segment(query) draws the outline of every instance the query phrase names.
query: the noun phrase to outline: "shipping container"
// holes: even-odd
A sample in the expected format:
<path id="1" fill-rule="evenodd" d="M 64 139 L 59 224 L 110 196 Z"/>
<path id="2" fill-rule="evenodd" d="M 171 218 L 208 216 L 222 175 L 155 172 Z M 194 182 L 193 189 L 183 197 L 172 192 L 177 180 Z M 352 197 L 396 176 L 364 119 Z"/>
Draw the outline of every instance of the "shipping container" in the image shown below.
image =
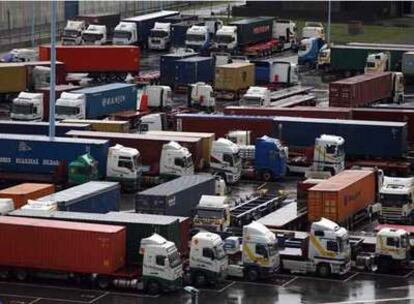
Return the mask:
<path id="1" fill-rule="evenodd" d="M 414 143 L 414 109 L 410 110 L 405 109 L 401 109 L 371 108 L 360 108 L 358 109 L 352 109 L 352 113 L 353 119 L 357 120 L 376 121 L 383 121 L 406 122 L 407 124 L 407 138 L 410 143 Z"/>
<path id="2" fill-rule="evenodd" d="M 364 74 L 329 83 L 329 106 L 336 107 L 359 107 L 366 106 L 372 103 L 389 99 L 393 94 L 393 89 L 392 72 L 379 72 L 377 73 L 372 73 Z"/>
<path id="3" fill-rule="evenodd" d="M 57 210 L 62 211 L 85 212 L 92 213 L 106 213 L 110 211 L 119 211 L 120 205 L 120 186 L 118 182 L 96 181 L 92 181 L 69 188 L 37 199 L 36 202 L 41 202 L 56 203 L 57 207 Z"/>
<path id="4" fill-rule="evenodd" d="M 176 117 L 176 131 L 193 132 L 205 132 L 214 133 L 217 139 L 221 137 L 225 137 L 231 131 L 242 130 L 251 131 L 251 142 L 265 135 L 270 136 L 272 135 L 273 117 L 245 116 L 234 116 L 215 114 L 216 115 L 196 114 L 178 114 Z"/>
<path id="5" fill-rule="evenodd" d="M 377 180 L 375 171 L 371 170 L 346 170 L 326 180 L 322 181 L 308 190 L 308 220 L 311 222 L 317 221 L 324 217 L 329 219 L 339 224 L 346 224 L 358 213 L 367 208 L 372 204 L 376 203 L 377 187 Z"/>
<path id="6" fill-rule="evenodd" d="M 175 85 L 185 85 L 192 84 L 198 82 L 203 82 L 212 84 L 214 77 L 214 70 L 215 66 L 212 57 L 193 56 L 188 58 L 182 59 L 175 61 Z"/>
<path id="7" fill-rule="evenodd" d="M 71 73 L 116 73 L 126 76 L 126 72 L 136 76 L 139 72 L 140 56 L 140 49 L 136 46 L 89 46 L 85 45 L 79 46 L 57 45 L 56 48 L 56 56 L 57 60 L 64 62 L 65 66 L 66 72 Z M 39 46 L 39 56 L 40 60 L 50 60 L 50 46 Z"/>
<path id="8" fill-rule="evenodd" d="M 0 218 L 0 241 L 3 245 L 0 251 L 0 264 L 12 267 L 20 267 L 24 269 L 42 270 L 64 272 L 79 273 L 111 274 L 124 267 L 125 261 L 125 243 L 126 235 L 124 227 L 70 222 L 4 216 Z"/>
<path id="9" fill-rule="evenodd" d="M 161 215 L 143 214 L 120 212 L 109 212 L 105 214 L 99 213 L 90 213 L 63 211 L 50 211 L 28 210 L 21 209 L 9 213 L 10 216 L 26 217 L 57 220 L 62 221 L 70 221 L 95 224 L 100 224 L 122 226 L 126 227 L 126 261 L 127 265 L 142 264 L 142 255 L 139 254 L 140 240 L 144 238 L 150 237 L 154 232 L 175 243 L 181 254 L 187 255 L 188 251 L 189 227 L 187 227 L 188 218 Z"/>
<path id="10" fill-rule="evenodd" d="M 171 54 L 162 55 L 160 58 L 160 83 L 163 85 L 167 85 L 173 87 L 175 82 L 175 62 L 179 60 L 191 57 L 197 56 L 197 53 L 169 53 Z"/>
<path id="11" fill-rule="evenodd" d="M 127 121 L 111 120 L 84 120 L 69 119 L 60 121 L 62 124 L 68 123 L 72 124 L 83 123 L 90 125 L 90 130 L 92 131 L 107 132 L 114 132 L 127 133 L 130 131 L 129 126 L 129 122 Z"/>
<path id="12" fill-rule="evenodd" d="M 254 64 L 248 63 L 229 63 L 231 64 L 220 65 L 215 68 L 215 80 L 214 89 L 216 90 L 231 91 L 236 92 L 242 90 L 247 90 L 250 86 L 254 86 L 255 82 L 255 71 Z"/>
<path id="13" fill-rule="evenodd" d="M 69 163 L 73 161 L 81 155 L 88 153 L 98 162 L 99 175 L 103 177 L 106 173 L 106 164 L 109 146 L 108 140 L 99 140 L 72 138 L 56 137 L 51 141 L 48 136 L 31 135 L 9 134 L 0 134 L 0 146 L 8 149 L 0 149 L 0 174 L 3 178 L 9 178 L 11 174 L 19 173 L 25 175 L 28 181 L 31 174 L 48 175 L 54 178 L 54 182 L 58 182 L 58 178 L 67 178 L 67 170 Z"/>
<path id="14" fill-rule="evenodd" d="M 223 111 L 224 114 L 229 115 L 246 115 L 269 116 L 281 116 L 296 117 L 315 118 L 338 119 L 352 119 L 352 108 L 329 107 L 325 108 L 308 106 L 301 106 L 289 108 L 279 107 L 258 107 L 236 106 L 227 106 Z"/>
<path id="15" fill-rule="evenodd" d="M 308 199 L 308 190 L 322 181 L 322 179 L 318 179 L 308 178 L 306 180 L 302 181 L 298 181 L 296 191 L 297 189 L 297 206 L 298 210 L 303 211 L 307 211 Z"/>
<path id="16" fill-rule="evenodd" d="M 275 17 L 255 17 L 253 18 L 244 19 L 231 22 L 229 25 L 237 27 L 237 41 L 239 46 L 245 46 L 255 44 L 261 42 L 266 42 L 272 38 L 273 22 L 275 21 Z"/>
<path id="17" fill-rule="evenodd" d="M 49 129 L 49 122 L 35 122 L 29 121 L 25 122 L 21 121 L 10 121 L 2 120 L 0 123 L 0 134 L 20 134 L 24 135 L 28 134 L 37 135 L 48 135 Z M 65 135 L 68 132 L 72 130 L 81 130 L 85 131 L 90 130 L 90 125 L 85 123 L 69 123 L 65 124 L 57 122 L 55 125 L 55 135 L 60 137 Z"/>
<path id="18" fill-rule="evenodd" d="M 206 173 L 205 175 L 199 175 L 183 176 L 162 184 L 138 193 L 136 196 L 136 201 L 135 208 L 136 212 L 143 213 L 157 214 L 192 217 L 195 207 L 197 206 L 202 195 L 215 195 L 215 177 Z"/>
<path id="19" fill-rule="evenodd" d="M 76 94 L 81 94 L 85 95 L 85 100 L 86 104 L 85 109 L 87 119 L 93 119 L 105 117 L 113 113 L 130 110 L 136 110 L 137 106 L 137 87 L 133 84 L 115 83 L 103 85 L 72 91 L 71 93 Z"/>
<path id="20" fill-rule="evenodd" d="M 14 186 L 1 190 L 0 191 L 0 198 L 11 198 L 13 201 L 15 209 L 19 209 L 29 201 L 27 200 L 35 200 L 41 197 L 54 193 L 56 187 L 52 184 L 30 183 L 23 183 L 16 186 Z"/>
<path id="21" fill-rule="evenodd" d="M 185 43 L 187 30 L 193 26 L 193 25 L 197 25 L 200 26 L 204 24 L 203 22 L 196 20 L 188 20 L 177 23 L 171 25 L 171 46 L 176 48 L 185 47 Z"/>
<path id="22" fill-rule="evenodd" d="M 123 133 L 107 132 L 69 131 L 66 136 L 85 138 L 92 138 L 109 140 L 110 144 L 113 145 L 119 144 L 128 147 L 137 149 L 140 153 L 141 160 L 144 165 L 150 167 L 150 172 L 158 170 L 163 145 L 172 141 L 174 141 L 187 148 L 192 155 L 194 166 L 197 171 L 205 167 L 204 166 L 202 143 L 200 139 L 194 138 L 175 136 L 150 135 L 131 133 L 127 134 Z"/>

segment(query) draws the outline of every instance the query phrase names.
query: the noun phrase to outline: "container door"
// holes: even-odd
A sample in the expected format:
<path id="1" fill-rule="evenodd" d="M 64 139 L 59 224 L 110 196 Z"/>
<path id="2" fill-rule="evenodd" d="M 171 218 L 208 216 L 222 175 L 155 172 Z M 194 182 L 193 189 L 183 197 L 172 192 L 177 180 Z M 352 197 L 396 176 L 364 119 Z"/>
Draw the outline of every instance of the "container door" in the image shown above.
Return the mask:
<path id="1" fill-rule="evenodd" d="M 323 200 L 323 211 L 322 213 L 324 217 L 332 220 L 335 221 L 337 220 L 337 196 L 335 192 L 324 192 L 322 202 Z"/>
<path id="2" fill-rule="evenodd" d="M 309 221 L 317 221 L 323 216 L 322 212 L 323 212 L 322 204 L 323 200 L 323 193 L 316 191 L 309 191 L 308 200 L 308 217 Z"/>

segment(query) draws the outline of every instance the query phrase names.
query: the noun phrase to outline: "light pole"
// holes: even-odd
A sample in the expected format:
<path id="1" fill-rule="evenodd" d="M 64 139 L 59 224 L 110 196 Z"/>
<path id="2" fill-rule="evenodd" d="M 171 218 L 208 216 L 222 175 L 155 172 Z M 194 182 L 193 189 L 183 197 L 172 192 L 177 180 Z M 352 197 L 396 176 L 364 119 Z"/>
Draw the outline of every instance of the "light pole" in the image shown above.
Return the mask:
<path id="1" fill-rule="evenodd" d="M 328 0 L 328 17 L 327 34 L 327 41 L 328 45 L 330 45 L 331 39 L 331 0 Z"/>
<path id="2" fill-rule="evenodd" d="M 55 133 L 55 82 L 56 60 L 56 0 L 52 0 L 51 3 L 51 49 L 50 47 L 51 52 L 50 75 L 50 84 L 49 105 L 49 139 L 54 141 Z"/>
<path id="3" fill-rule="evenodd" d="M 36 2 L 34 1 L 32 1 L 32 10 L 31 27 L 31 45 L 33 49 L 35 46 L 35 8 Z"/>

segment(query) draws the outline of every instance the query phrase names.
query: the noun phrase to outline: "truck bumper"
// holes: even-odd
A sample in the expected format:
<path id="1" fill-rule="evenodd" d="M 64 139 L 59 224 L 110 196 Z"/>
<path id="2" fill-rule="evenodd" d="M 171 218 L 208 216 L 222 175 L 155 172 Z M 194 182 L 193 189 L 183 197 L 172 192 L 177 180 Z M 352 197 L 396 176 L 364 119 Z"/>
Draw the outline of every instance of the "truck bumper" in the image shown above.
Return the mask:
<path id="1" fill-rule="evenodd" d="M 270 278 L 276 275 L 279 269 L 279 267 L 276 267 L 272 268 L 260 268 L 260 278 L 263 279 Z"/>

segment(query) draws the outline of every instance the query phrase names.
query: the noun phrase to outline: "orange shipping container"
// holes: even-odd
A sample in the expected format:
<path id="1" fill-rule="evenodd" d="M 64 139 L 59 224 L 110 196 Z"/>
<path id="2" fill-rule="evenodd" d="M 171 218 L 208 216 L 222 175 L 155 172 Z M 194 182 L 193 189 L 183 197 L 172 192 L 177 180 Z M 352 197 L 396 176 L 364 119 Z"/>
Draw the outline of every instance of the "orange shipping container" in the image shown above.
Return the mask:
<path id="1" fill-rule="evenodd" d="M 376 201 L 377 183 L 376 176 L 376 172 L 372 170 L 346 170 L 334 176 L 321 182 L 315 186 L 309 189 L 308 198 L 308 219 L 310 222 L 317 221 L 323 216 L 340 224 L 345 224 L 354 215 Z"/>
<path id="2" fill-rule="evenodd" d="M 25 205 L 29 199 L 34 200 L 44 196 L 46 196 L 55 192 L 55 186 L 52 184 L 30 183 L 24 183 L 19 185 L 0 190 L 0 198 L 9 198 L 13 199 L 15 209 L 18 209 Z"/>

